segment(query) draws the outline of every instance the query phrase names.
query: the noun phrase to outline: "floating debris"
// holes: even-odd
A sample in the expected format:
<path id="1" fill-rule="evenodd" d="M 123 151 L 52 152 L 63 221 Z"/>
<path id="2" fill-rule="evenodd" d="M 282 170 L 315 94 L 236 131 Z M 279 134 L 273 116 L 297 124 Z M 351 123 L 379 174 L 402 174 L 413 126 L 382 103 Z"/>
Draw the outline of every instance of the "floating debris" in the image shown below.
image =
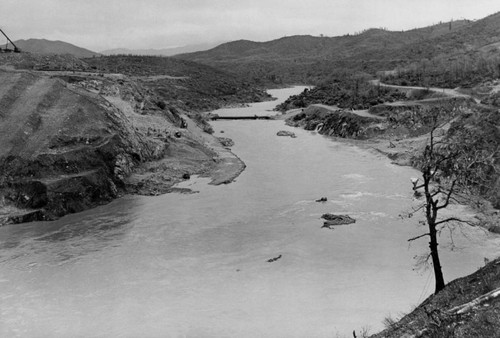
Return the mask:
<path id="1" fill-rule="evenodd" d="M 274 262 L 282 258 L 282 255 L 281 254 L 278 256 L 267 260 L 267 262 Z"/>

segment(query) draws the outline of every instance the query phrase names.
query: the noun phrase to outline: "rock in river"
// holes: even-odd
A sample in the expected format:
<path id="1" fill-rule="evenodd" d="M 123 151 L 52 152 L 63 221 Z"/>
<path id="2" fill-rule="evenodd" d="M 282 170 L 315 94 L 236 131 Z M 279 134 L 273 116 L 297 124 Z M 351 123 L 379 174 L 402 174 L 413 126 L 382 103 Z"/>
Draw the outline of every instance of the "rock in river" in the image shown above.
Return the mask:
<path id="1" fill-rule="evenodd" d="M 293 138 L 296 138 L 297 136 L 296 137 L 295 133 L 288 131 L 287 131 L 282 130 L 277 133 L 277 136 L 289 136 Z"/>
<path id="2" fill-rule="evenodd" d="M 324 214 L 320 217 L 325 220 L 324 223 L 323 227 L 329 228 L 331 229 L 335 226 L 354 223 L 356 222 L 356 220 L 347 215 L 338 215 L 332 214 L 326 213 L 328 214 Z"/>
<path id="3" fill-rule="evenodd" d="M 217 138 L 224 147 L 230 147 L 234 146 L 234 141 L 232 139 L 223 137 L 217 137 Z"/>

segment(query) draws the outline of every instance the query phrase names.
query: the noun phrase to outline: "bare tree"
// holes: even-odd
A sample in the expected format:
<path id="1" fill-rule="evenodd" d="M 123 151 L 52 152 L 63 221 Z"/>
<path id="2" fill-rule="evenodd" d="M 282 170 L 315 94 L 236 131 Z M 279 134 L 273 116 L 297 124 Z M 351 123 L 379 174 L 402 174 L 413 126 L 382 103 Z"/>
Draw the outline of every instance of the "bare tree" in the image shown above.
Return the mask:
<path id="1" fill-rule="evenodd" d="M 445 287 L 445 283 L 439 256 L 438 247 L 438 236 L 444 227 L 448 224 L 453 222 L 466 223 L 473 225 L 470 221 L 464 220 L 457 217 L 450 217 L 442 219 L 438 217 L 440 210 L 447 208 L 457 192 L 457 185 L 460 173 L 451 171 L 448 177 L 445 178 L 440 175 L 445 170 L 449 173 L 458 157 L 459 153 L 455 146 L 445 141 L 436 139 L 435 134 L 438 129 L 439 111 L 431 112 L 432 126 L 429 142 L 425 148 L 421 161 L 420 166 L 423 182 L 419 184 L 420 179 L 413 180 L 413 189 L 416 196 L 424 196 L 424 201 L 414 212 L 423 210 L 428 228 L 428 232 L 410 239 L 410 242 L 423 237 L 429 237 L 429 244 L 430 252 L 427 259 L 431 258 L 433 270 L 435 278 L 435 295 Z"/>

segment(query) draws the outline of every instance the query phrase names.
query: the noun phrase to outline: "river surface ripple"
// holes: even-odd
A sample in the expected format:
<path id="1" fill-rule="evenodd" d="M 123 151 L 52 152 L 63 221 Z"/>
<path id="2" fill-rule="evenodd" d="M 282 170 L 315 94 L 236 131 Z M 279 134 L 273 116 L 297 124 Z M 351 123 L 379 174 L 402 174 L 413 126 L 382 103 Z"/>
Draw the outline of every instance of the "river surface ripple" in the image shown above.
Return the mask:
<path id="1" fill-rule="evenodd" d="M 54 221 L 0 227 L 0 337 L 314 337 L 351 336 L 351 332 L 367 327 L 378 330 L 384 317 L 408 311 L 432 292 L 433 281 L 429 271 L 414 271 L 416 255 L 428 252 L 425 239 L 408 246 L 407 239 L 426 231 L 417 225 L 418 215 L 409 222 L 397 217 L 413 205 L 410 178 L 419 175 L 414 169 L 395 166 L 380 155 L 309 132 L 284 126 L 283 121 L 218 121 L 213 123 L 217 136 L 231 137 L 235 142 L 233 150 L 247 165 L 247 169 L 230 185 L 210 186 L 208 180 L 195 178 L 181 185 L 199 192 L 194 194 L 169 194 L 157 197 L 127 196 L 104 206 Z M 483 264 L 483 258 L 498 255 L 498 240 L 478 230 L 466 228 L 455 232 L 453 248 L 445 235 L 441 239 L 442 261 L 447 281 L 469 273 Z M 349 214 L 357 220 L 354 224 L 338 227 L 334 230 L 322 229 L 320 216 L 327 212 Z M 264 112 L 278 102 L 230 110 L 230 114 L 253 115 L 256 110 Z M 297 138 L 275 136 L 282 129 L 296 132 Z M 329 198 L 325 203 L 314 202 L 321 197 Z M 304 88 L 295 88 L 296 94 Z"/>

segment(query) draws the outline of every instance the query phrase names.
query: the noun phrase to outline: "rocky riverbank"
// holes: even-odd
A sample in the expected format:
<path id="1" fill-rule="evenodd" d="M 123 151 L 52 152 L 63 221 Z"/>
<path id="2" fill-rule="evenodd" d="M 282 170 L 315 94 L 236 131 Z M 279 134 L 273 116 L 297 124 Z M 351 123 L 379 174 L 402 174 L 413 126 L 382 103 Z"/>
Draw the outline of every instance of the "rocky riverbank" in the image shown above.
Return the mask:
<path id="1" fill-rule="evenodd" d="M 447 138 L 460 149 L 460 156 L 471 157 L 478 151 L 492 154 L 483 164 L 485 169 L 481 169 L 481 177 L 468 178 L 469 182 L 475 182 L 481 179 L 486 181 L 480 186 L 471 184 L 465 188 L 472 190 L 477 197 L 485 199 L 495 208 L 500 208 L 500 179 L 498 175 L 499 164 L 497 147 L 500 136 L 498 130 L 498 115 L 493 108 L 477 105 L 471 98 L 458 98 L 456 102 L 447 101 L 443 107 L 436 107 L 434 100 L 431 104 L 421 102 L 417 104 L 385 107 L 375 106 L 367 110 L 345 110 L 334 106 L 312 105 L 304 109 L 290 111 L 280 117 L 289 125 L 317 132 L 322 135 L 348 140 L 366 148 L 374 149 L 390 158 L 395 163 L 401 165 L 418 166 L 420 157 L 428 141 L 432 123 L 430 116 L 433 111 L 439 111 L 439 126 L 434 131 L 434 136 L 441 138 Z M 475 174 L 468 171 L 467 177 Z M 464 143 L 466 138 L 471 140 Z"/>

